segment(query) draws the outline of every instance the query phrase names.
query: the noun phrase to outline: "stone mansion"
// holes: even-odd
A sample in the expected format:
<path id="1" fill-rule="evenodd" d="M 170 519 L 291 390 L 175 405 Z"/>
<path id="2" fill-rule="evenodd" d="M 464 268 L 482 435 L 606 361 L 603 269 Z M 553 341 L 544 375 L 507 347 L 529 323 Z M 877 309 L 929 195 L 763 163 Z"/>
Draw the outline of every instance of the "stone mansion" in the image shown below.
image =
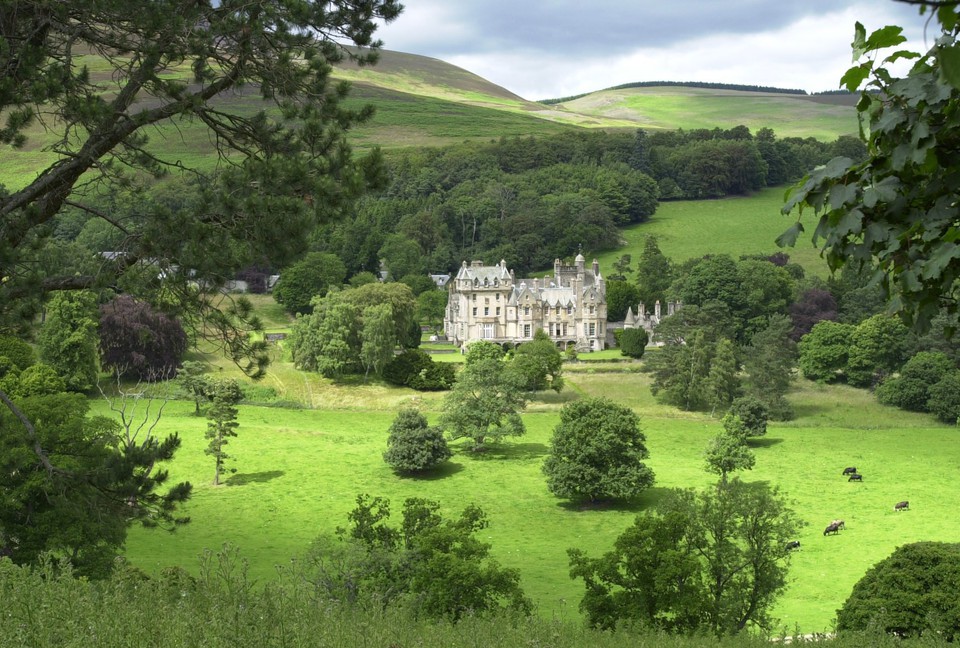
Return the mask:
<path id="1" fill-rule="evenodd" d="M 661 305 L 659 300 L 650 311 L 642 303 L 628 310 L 624 322 L 607 322 L 606 283 L 595 259 L 589 269 L 585 267 L 585 258 L 578 253 L 573 266 L 563 265 L 559 259 L 555 260 L 553 277 L 516 279 L 513 270 L 507 270 L 505 260 L 494 266 L 486 266 L 480 261 L 474 261 L 468 266 L 465 260 L 456 276 L 446 284 L 449 292 L 444 321 L 445 336 L 452 342 L 461 347 L 474 340 L 486 340 L 500 344 L 518 344 L 532 339 L 537 330 L 541 329 L 561 348 L 572 346 L 579 352 L 601 350 L 614 344 L 613 330 L 620 328 L 644 328 L 650 335 L 661 319 Z M 681 304 L 669 302 L 665 315 L 672 315 Z"/>
<path id="2" fill-rule="evenodd" d="M 542 329 L 562 349 L 572 345 L 579 351 L 602 350 L 607 337 L 607 312 L 605 283 L 596 260 L 586 269 L 584 256 L 578 255 L 573 266 L 562 265 L 559 259 L 555 260 L 553 277 L 516 279 L 513 271 L 506 268 L 505 260 L 494 266 L 485 266 L 478 260 L 469 265 L 465 261 L 456 276 L 448 285 L 449 295 L 444 324 L 446 337 L 459 346 L 478 339 L 499 343 L 518 343 L 530 340 L 538 329 Z"/>

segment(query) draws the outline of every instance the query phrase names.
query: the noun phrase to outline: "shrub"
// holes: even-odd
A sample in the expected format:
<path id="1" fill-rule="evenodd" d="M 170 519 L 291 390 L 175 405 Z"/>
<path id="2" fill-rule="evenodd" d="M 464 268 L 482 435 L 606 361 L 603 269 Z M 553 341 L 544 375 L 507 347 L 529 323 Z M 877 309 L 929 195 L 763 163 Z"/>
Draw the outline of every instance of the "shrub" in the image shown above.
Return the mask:
<path id="1" fill-rule="evenodd" d="M 0 337 L 0 357 L 6 357 L 14 367 L 22 371 L 37 362 L 37 357 L 32 347 L 26 342 L 16 337 L 4 335 Z"/>
<path id="2" fill-rule="evenodd" d="M 766 434 L 769 417 L 769 412 L 765 404 L 753 396 L 743 396 L 734 400 L 728 410 L 729 414 L 737 416 L 740 420 L 748 436 L 753 437 L 762 436 Z"/>
<path id="3" fill-rule="evenodd" d="M 903 545 L 887 558 L 873 566 L 854 587 L 851 594 L 837 614 L 837 631 L 863 630 L 877 625 L 887 632 L 902 637 L 916 637 L 929 630 L 949 642 L 960 636 L 960 597 L 956 596 L 960 588 L 960 543 L 920 542 Z"/>
<path id="4" fill-rule="evenodd" d="M 944 377 L 941 381 L 930 387 L 929 392 L 930 396 L 927 402 L 927 409 L 943 422 L 956 423 L 960 417 L 960 371 L 954 371 Z"/>
<path id="5" fill-rule="evenodd" d="M 398 472 L 405 473 L 415 473 L 429 470 L 446 461 L 452 456 L 441 429 L 436 426 L 429 426 L 425 417 L 417 409 L 402 409 L 389 427 L 388 448 L 383 457 L 385 462 Z"/>
<path id="6" fill-rule="evenodd" d="M 618 341 L 622 355 L 636 359 L 642 358 L 647 344 L 649 340 L 647 332 L 641 328 L 622 329 Z"/>
<path id="7" fill-rule="evenodd" d="M 928 411 L 927 404 L 929 397 L 929 386 L 923 381 L 915 378 L 900 377 L 887 379 L 875 391 L 876 398 L 881 404 L 888 405 L 911 411 L 924 412 Z"/>
<path id="8" fill-rule="evenodd" d="M 381 376 L 389 383 L 398 386 L 406 386 L 419 391 L 440 391 L 449 389 L 455 381 L 455 367 L 448 363 L 435 363 L 427 353 L 418 349 L 406 349 L 385 365 Z"/>

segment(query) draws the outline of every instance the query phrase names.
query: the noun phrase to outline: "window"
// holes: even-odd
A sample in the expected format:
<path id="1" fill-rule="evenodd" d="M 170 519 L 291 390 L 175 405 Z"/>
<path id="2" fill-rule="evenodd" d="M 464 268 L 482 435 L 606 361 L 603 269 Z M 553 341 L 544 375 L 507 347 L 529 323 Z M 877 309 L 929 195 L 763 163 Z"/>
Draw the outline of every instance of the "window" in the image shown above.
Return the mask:
<path id="1" fill-rule="evenodd" d="M 500 307 L 496 307 L 496 315 L 499 316 L 500 316 L 501 312 L 501 308 Z"/>
<path id="2" fill-rule="evenodd" d="M 589 312 L 591 315 L 595 313 L 595 308 L 592 304 L 589 308 Z"/>
<path id="3" fill-rule="evenodd" d="M 496 299 L 496 301 L 500 301 L 501 296 L 498 292 L 495 297 Z"/>
<path id="4" fill-rule="evenodd" d="M 529 324 L 525 324 L 523 329 L 524 331 L 524 337 L 528 339 L 531 335 L 531 325 Z"/>
<path id="5" fill-rule="evenodd" d="M 592 337 L 596 335 L 596 324 L 594 323 L 590 323 L 589 326 L 589 331 L 588 335 Z"/>
<path id="6" fill-rule="evenodd" d="M 472 314 L 475 318 L 477 315 L 478 310 L 477 307 L 473 307 L 472 310 Z"/>
<path id="7" fill-rule="evenodd" d="M 568 305 L 566 310 L 568 315 L 572 314 L 573 310 L 572 306 L 570 306 Z"/>
<path id="8" fill-rule="evenodd" d="M 493 322 L 488 324 L 483 324 L 481 330 L 481 338 L 490 339 L 494 337 L 494 326 Z"/>
<path id="9" fill-rule="evenodd" d="M 477 296 L 475 292 L 471 297 L 472 297 L 472 301 L 474 301 L 475 303 Z"/>
<path id="10" fill-rule="evenodd" d="M 489 305 L 490 301 L 489 297 L 488 297 L 484 299 L 484 303 L 487 305 Z"/>
<path id="11" fill-rule="evenodd" d="M 489 316 L 489 307 L 485 306 L 484 309 L 484 316 Z"/>
<path id="12" fill-rule="evenodd" d="M 530 313 L 530 308 L 529 306 L 525 306 L 524 309 L 524 315 L 529 315 Z"/>

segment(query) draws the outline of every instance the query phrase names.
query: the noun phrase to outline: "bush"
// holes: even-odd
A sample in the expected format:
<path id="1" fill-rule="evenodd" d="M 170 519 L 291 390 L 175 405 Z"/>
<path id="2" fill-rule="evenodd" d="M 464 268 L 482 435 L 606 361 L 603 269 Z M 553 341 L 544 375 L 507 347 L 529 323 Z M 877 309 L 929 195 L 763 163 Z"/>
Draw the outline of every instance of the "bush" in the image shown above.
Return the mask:
<path id="1" fill-rule="evenodd" d="M 931 387 L 929 391 L 930 396 L 927 402 L 927 409 L 940 420 L 947 423 L 956 423 L 960 417 L 960 372 L 956 371 L 946 375 L 942 380 Z"/>
<path id="2" fill-rule="evenodd" d="M 649 340 L 647 332 L 641 328 L 622 329 L 618 341 L 622 355 L 636 359 L 642 358 L 647 344 Z"/>
<path id="3" fill-rule="evenodd" d="M 385 365 L 382 376 L 388 383 L 398 386 L 406 386 L 421 391 L 439 391 L 449 389 L 455 381 L 455 367 L 448 363 L 435 363 L 427 353 L 418 349 L 406 349 Z"/>
<path id="4" fill-rule="evenodd" d="M 548 491 L 559 497 L 578 500 L 627 499 L 635 497 L 654 483 L 654 472 L 641 461 L 648 457 L 644 434 L 640 429 L 638 416 L 630 409 L 604 398 L 589 398 L 565 404 L 560 412 L 560 423 L 554 428 L 550 454 L 541 469 L 547 478 Z"/>
<path id="5" fill-rule="evenodd" d="M 887 558 L 873 566 L 854 587 L 851 594 L 837 614 L 837 631 L 863 630 L 878 626 L 886 632 L 902 637 L 916 637 L 929 630 L 949 642 L 960 636 L 960 597 L 956 596 L 960 588 L 960 543 L 920 542 L 900 546 Z"/>
<path id="6" fill-rule="evenodd" d="M 446 461 L 452 456 L 441 429 L 435 426 L 429 426 L 425 417 L 417 409 L 402 409 L 389 428 L 388 447 L 382 458 L 397 472 L 406 473 L 415 473 L 429 470 Z"/>
<path id="7" fill-rule="evenodd" d="M 769 412 L 766 405 L 753 396 L 746 396 L 734 399 L 727 413 L 738 416 L 748 436 L 755 437 L 766 435 Z"/>
<path id="8" fill-rule="evenodd" d="M 893 406 L 910 411 L 923 412 L 928 411 L 927 404 L 929 397 L 929 386 L 923 381 L 915 378 L 900 377 L 887 379 L 874 392 L 879 403 Z"/>
<path id="9" fill-rule="evenodd" d="M 922 351 L 911 357 L 900 370 L 900 377 L 919 380 L 928 386 L 932 386 L 941 380 L 948 374 L 957 368 L 953 360 L 943 352 L 937 351 Z"/>
<path id="10" fill-rule="evenodd" d="M 29 367 L 37 362 L 37 357 L 33 349 L 28 343 L 13 336 L 0 336 L 0 357 L 6 357 L 14 367 L 21 371 Z"/>
<path id="11" fill-rule="evenodd" d="M 20 373 L 16 389 L 17 396 L 24 397 L 47 395 L 60 393 L 66 391 L 66 383 L 53 367 L 42 363 L 37 363 L 24 370 Z"/>

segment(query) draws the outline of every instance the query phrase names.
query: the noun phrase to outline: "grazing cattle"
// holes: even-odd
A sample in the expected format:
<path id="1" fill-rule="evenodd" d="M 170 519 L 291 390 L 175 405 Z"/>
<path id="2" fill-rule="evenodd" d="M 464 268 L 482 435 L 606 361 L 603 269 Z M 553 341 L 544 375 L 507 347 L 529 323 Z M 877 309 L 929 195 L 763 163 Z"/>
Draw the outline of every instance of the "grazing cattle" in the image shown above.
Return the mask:
<path id="1" fill-rule="evenodd" d="M 844 520 L 840 519 L 836 519 L 831 522 L 831 525 L 836 525 L 839 530 L 844 530 L 845 528 L 845 524 Z"/>
<path id="2" fill-rule="evenodd" d="M 798 550 L 800 549 L 800 541 L 796 540 L 787 542 L 785 548 L 787 551 Z"/>
<path id="3" fill-rule="evenodd" d="M 835 524 L 836 523 L 832 523 L 826 527 L 823 533 L 824 536 L 831 534 L 838 534 L 840 529 L 839 525 Z"/>
<path id="4" fill-rule="evenodd" d="M 907 501 L 902 501 L 895 504 L 894 509 L 896 511 L 908 510 L 909 508 L 909 502 Z"/>
<path id="5" fill-rule="evenodd" d="M 862 482 L 864 477 L 860 474 L 856 473 L 851 473 L 848 478 L 848 482 L 851 481 L 855 481 Z"/>
<path id="6" fill-rule="evenodd" d="M 857 472 L 857 468 L 855 467 L 847 467 L 842 471 L 842 476 L 845 476 L 858 473 Z"/>

